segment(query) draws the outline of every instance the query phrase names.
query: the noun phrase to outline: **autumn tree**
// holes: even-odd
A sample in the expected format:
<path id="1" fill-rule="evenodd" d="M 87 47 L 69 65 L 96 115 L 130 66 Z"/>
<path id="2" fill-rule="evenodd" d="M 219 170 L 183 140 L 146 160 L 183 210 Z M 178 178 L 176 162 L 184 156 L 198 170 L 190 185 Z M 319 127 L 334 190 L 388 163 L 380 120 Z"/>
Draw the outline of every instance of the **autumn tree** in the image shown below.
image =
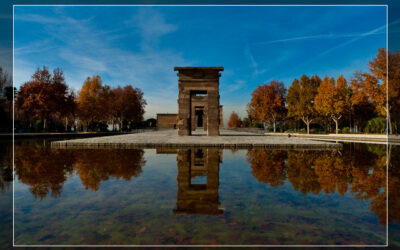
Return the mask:
<path id="1" fill-rule="evenodd" d="M 81 120 L 86 122 L 87 128 L 88 130 L 89 124 L 95 122 L 103 122 L 108 120 L 111 116 L 112 100 L 113 100 L 111 91 L 109 86 L 103 86 L 100 76 L 95 75 L 86 79 L 79 93 L 78 100 L 77 99 L 78 107 L 78 113 Z"/>
<path id="2" fill-rule="evenodd" d="M 398 114 L 400 110 L 400 52 L 393 53 L 381 48 L 374 59 L 368 63 L 369 73 L 355 72 L 351 85 L 354 95 L 352 99 L 353 103 L 358 104 L 368 102 L 374 106 L 378 115 L 388 118 L 388 129 L 389 133 L 393 133 L 391 117 L 393 114 L 397 119 L 399 118 Z"/>
<path id="3" fill-rule="evenodd" d="M 400 52 L 398 51 L 394 53 L 383 48 L 381 48 L 374 59 L 368 63 L 370 73 L 378 80 L 379 86 L 369 86 L 373 87 L 366 90 L 371 97 L 379 114 L 388 117 L 389 132 L 392 133 L 392 126 L 391 117 L 392 113 L 398 120 L 400 109 Z M 390 88 L 386 91 L 388 86 Z"/>
<path id="4" fill-rule="evenodd" d="M 317 112 L 323 116 L 331 118 L 335 122 L 336 128 L 336 134 L 338 134 L 338 124 L 343 115 L 346 110 L 346 103 L 347 83 L 346 79 L 342 75 L 338 77 L 335 85 L 335 81 L 333 78 L 329 79 L 326 75 L 318 88 L 318 92 L 315 98 L 315 107 Z"/>
<path id="5" fill-rule="evenodd" d="M 283 83 L 273 80 L 275 81 L 271 81 L 269 85 L 265 84 L 260 85 L 254 90 L 252 94 L 252 98 L 250 102 L 247 106 L 247 112 L 259 122 L 268 123 L 272 124 L 274 132 L 276 132 L 276 125 L 277 121 L 281 120 L 286 116 L 285 99 L 286 90 L 284 87 Z"/>
<path id="6" fill-rule="evenodd" d="M 134 88 L 130 85 L 128 85 L 123 88 L 119 87 L 112 89 L 113 99 L 112 108 L 112 112 L 114 120 L 120 124 L 118 128 L 122 129 L 123 121 L 129 122 L 131 124 L 143 121 L 144 109 L 145 105 L 147 104 L 143 97 L 143 93 L 139 88 Z"/>
<path id="7" fill-rule="evenodd" d="M 300 81 L 296 79 L 293 82 L 291 86 L 288 90 L 288 93 L 286 99 L 288 106 L 288 114 L 296 119 L 300 119 L 306 124 L 307 128 L 308 135 L 310 130 L 310 125 L 313 119 L 317 117 L 317 113 L 315 109 L 314 102 L 315 97 L 317 94 L 317 90 L 321 82 L 320 78 L 315 75 L 310 78 L 304 75 L 300 79 Z"/>
<path id="8" fill-rule="evenodd" d="M 35 119 L 39 119 L 43 120 L 43 128 L 46 129 L 46 125 L 49 118 L 54 115 L 59 117 L 64 115 L 64 111 L 68 103 L 68 87 L 65 82 L 62 70 L 58 69 L 53 70 L 53 76 L 45 66 L 41 69 L 38 69 L 32 76 L 30 81 L 21 86 L 17 98 L 16 105 L 19 110 L 24 113 L 27 118 L 31 121 Z"/>
<path id="9" fill-rule="evenodd" d="M 379 115 L 386 116 L 386 108 L 380 103 L 386 99 L 383 94 L 384 88 L 382 85 L 380 85 L 377 78 L 370 74 L 361 72 L 356 72 L 351 80 L 350 85 L 352 91 L 351 102 L 355 109 L 359 108 L 359 111 L 367 110 L 370 106 L 373 109 L 369 111 Z M 374 115 L 369 117 L 372 118 Z M 360 117 L 361 119 L 364 117 Z"/>
<path id="10" fill-rule="evenodd" d="M 251 121 L 249 117 L 245 117 L 242 121 L 242 126 L 245 127 L 250 127 L 251 123 Z"/>
<path id="11" fill-rule="evenodd" d="M 231 114 L 227 125 L 228 125 L 229 128 L 235 128 L 240 127 L 241 123 L 241 121 L 237 113 L 233 111 Z"/>
<path id="12" fill-rule="evenodd" d="M 400 71 L 400 51 L 393 52 L 389 51 L 388 64 L 388 99 L 389 111 L 388 115 L 391 122 L 392 127 L 391 128 L 390 133 L 399 133 L 400 129 Z"/>
<path id="13" fill-rule="evenodd" d="M 124 110 L 123 115 L 126 120 L 131 124 L 138 123 L 143 121 L 143 116 L 145 112 L 144 109 L 145 105 L 147 104 L 143 97 L 143 93 L 140 89 L 136 88 L 134 88 L 130 85 L 128 85 L 124 87 L 123 92 L 123 102 L 125 107 Z"/>

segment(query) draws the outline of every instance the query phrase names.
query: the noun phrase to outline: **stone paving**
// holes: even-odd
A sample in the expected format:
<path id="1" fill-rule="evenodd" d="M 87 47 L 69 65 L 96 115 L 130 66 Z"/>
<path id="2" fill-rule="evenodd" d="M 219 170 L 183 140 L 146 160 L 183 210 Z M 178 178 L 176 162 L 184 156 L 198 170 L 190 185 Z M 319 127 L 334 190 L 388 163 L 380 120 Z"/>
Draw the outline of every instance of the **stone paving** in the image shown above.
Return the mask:
<path id="1" fill-rule="evenodd" d="M 270 136 L 246 132 L 242 132 L 220 129 L 220 136 L 205 136 L 205 131 L 195 131 L 192 136 L 178 136 L 177 130 L 163 130 L 131 134 L 89 138 L 83 139 L 76 139 L 52 142 L 52 147 L 57 148 L 146 148 L 173 147 L 177 148 L 186 147 L 205 147 L 228 148 L 278 148 L 301 149 L 308 149 L 306 148 L 318 149 L 341 148 L 342 144 L 338 143 L 319 141 L 292 137 L 274 136 Z"/>

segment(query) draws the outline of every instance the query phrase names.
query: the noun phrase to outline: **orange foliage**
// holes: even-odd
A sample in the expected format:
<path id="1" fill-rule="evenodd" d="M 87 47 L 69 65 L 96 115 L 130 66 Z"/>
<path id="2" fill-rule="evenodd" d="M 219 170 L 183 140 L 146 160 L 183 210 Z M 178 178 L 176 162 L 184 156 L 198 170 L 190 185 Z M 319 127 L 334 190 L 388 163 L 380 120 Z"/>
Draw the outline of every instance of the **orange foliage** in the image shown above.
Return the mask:
<path id="1" fill-rule="evenodd" d="M 20 145 L 15 147 L 15 169 L 16 175 L 21 182 L 30 186 L 30 190 L 35 198 L 44 199 L 51 190 L 52 197 L 58 197 L 61 192 L 63 183 L 66 182 L 68 175 L 72 174 L 73 168 L 74 157 L 71 151 L 59 150 L 52 150 L 48 148 L 25 141 Z"/>
<path id="2" fill-rule="evenodd" d="M 45 198 L 50 191 L 53 197 L 59 196 L 63 185 L 66 181 L 68 176 L 76 172 L 79 176 L 85 188 L 95 191 L 99 189 L 101 181 L 107 180 L 111 177 L 129 180 L 133 177 L 138 177 L 142 171 L 142 167 L 145 163 L 143 157 L 144 153 L 143 150 L 110 150 L 106 149 L 102 150 L 79 150 L 52 149 L 27 142 L 23 142 L 22 145 L 15 147 L 15 168 L 16 174 L 21 182 L 30 186 L 30 190 L 35 197 Z"/>
<path id="3" fill-rule="evenodd" d="M 277 186 L 283 185 L 287 177 L 286 172 L 285 160 L 287 157 L 287 152 L 283 151 L 271 151 L 273 152 L 262 150 L 253 150 L 249 151 L 247 155 L 248 161 L 251 165 L 252 171 L 253 176 L 260 182 L 265 183 L 269 183 L 272 187 Z"/>
<path id="4" fill-rule="evenodd" d="M 241 126 L 241 121 L 237 113 L 233 112 L 232 112 L 229 119 L 228 124 L 227 124 L 229 128 L 236 128 Z"/>
<path id="5" fill-rule="evenodd" d="M 144 150 L 127 150 L 105 149 L 103 150 L 83 150 L 76 154 L 75 168 L 81 180 L 86 189 L 90 189 L 94 191 L 98 190 L 100 186 L 100 182 L 107 180 L 111 177 L 113 177 L 117 179 L 122 178 L 129 181 L 133 177 L 138 177 L 142 171 L 142 167 L 146 162 L 143 160 Z"/>
<path id="6" fill-rule="evenodd" d="M 67 114 L 73 104 L 70 100 L 72 100 L 68 93 L 68 88 L 64 80 L 63 72 L 59 69 L 55 69 L 52 76 L 46 67 L 41 70 L 39 69 L 35 72 L 30 81 L 21 86 L 18 95 L 16 103 L 17 109 L 30 120 L 37 119 L 44 119 L 44 129 L 46 129 L 46 120 L 55 115 L 59 117 Z"/>
<path id="7" fill-rule="evenodd" d="M 285 100 L 285 96 L 286 90 L 282 82 L 275 81 L 271 81 L 269 85 L 265 84 L 259 85 L 252 93 L 252 98 L 250 102 L 247 106 L 247 111 L 250 116 L 261 122 L 268 122 L 272 124 L 275 132 L 276 132 L 276 122 L 283 119 L 286 115 Z"/>

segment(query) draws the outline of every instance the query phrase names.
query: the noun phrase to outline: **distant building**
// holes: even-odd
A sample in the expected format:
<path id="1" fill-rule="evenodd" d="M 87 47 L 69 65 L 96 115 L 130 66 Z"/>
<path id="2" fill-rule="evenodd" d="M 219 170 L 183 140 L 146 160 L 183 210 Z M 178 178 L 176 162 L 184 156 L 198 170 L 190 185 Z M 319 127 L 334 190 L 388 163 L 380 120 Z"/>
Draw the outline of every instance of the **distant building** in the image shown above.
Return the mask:
<path id="1" fill-rule="evenodd" d="M 159 113 L 158 115 L 157 113 L 157 127 L 160 128 L 172 128 L 176 129 L 177 128 L 178 114 Z"/>

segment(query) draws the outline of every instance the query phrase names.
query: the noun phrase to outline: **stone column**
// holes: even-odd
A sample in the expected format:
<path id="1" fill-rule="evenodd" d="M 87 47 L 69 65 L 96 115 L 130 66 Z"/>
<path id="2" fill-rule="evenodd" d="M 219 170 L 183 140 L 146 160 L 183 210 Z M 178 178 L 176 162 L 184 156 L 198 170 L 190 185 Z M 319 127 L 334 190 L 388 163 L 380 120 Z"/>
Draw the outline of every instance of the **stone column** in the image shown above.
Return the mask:
<path id="1" fill-rule="evenodd" d="M 207 135 L 210 136 L 218 136 L 219 134 L 219 126 L 218 122 L 219 118 L 219 95 L 218 91 L 214 90 L 211 90 L 207 92 L 208 97 L 207 114 Z"/>
<path id="2" fill-rule="evenodd" d="M 183 136 L 191 135 L 191 127 L 190 129 L 191 121 L 190 122 L 191 115 L 191 99 L 190 92 L 189 90 L 185 90 L 184 88 L 180 86 L 179 90 L 178 103 L 179 112 L 178 117 L 178 135 Z M 181 85 L 181 81 L 179 84 Z"/>

